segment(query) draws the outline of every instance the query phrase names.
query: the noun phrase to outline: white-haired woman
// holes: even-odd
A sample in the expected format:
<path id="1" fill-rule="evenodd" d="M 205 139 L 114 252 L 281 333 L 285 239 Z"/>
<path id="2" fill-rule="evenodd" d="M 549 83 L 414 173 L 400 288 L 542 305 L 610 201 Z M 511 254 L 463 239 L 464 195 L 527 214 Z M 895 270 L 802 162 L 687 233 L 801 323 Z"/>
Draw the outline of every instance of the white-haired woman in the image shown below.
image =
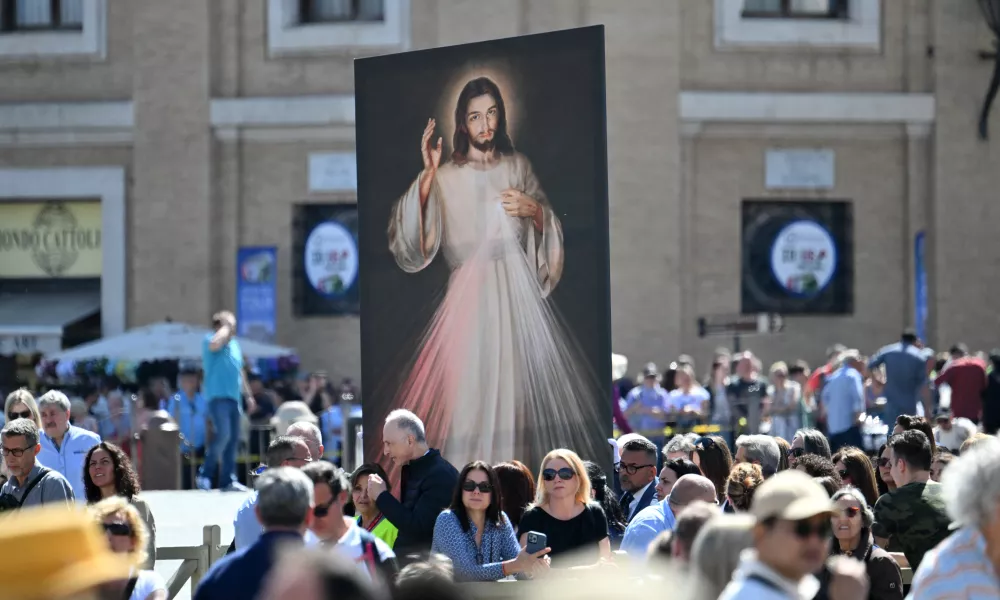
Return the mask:
<path id="1" fill-rule="evenodd" d="M 120 597 L 130 600 L 167 600 L 167 587 L 162 577 L 154 571 L 141 569 L 146 560 L 146 551 L 149 535 L 144 522 L 136 508 L 126 499 L 120 496 L 112 496 L 92 505 L 90 509 L 105 531 L 111 549 L 116 553 L 128 555 L 135 565 L 130 578 L 117 584 L 120 588 Z"/>
<path id="2" fill-rule="evenodd" d="M 755 521 L 751 516 L 744 514 L 722 514 L 706 523 L 696 537 L 691 549 L 691 564 L 702 581 L 704 592 L 704 598 L 718 598 L 729 583 L 740 561 L 741 552 L 753 546 L 753 529 Z"/>
<path id="3" fill-rule="evenodd" d="M 835 539 L 831 554 L 840 554 L 859 560 L 865 564 L 870 585 L 868 598 L 872 600 L 903 600 L 903 595 L 901 571 L 894 559 L 883 549 L 875 545 L 871 533 L 871 527 L 874 519 L 872 511 L 867 505 L 864 494 L 857 488 L 849 486 L 839 490 L 831 496 L 836 508 L 831 520 Z"/>

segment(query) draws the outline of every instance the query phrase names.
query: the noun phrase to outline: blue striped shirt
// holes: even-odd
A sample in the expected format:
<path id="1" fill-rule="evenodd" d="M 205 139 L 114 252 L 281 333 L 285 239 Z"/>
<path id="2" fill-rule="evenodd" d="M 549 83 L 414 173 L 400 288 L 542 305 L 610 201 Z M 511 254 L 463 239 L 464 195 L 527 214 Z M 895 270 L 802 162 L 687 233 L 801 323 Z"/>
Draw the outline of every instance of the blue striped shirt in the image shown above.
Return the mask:
<path id="1" fill-rule="evenodd" d="M 951 600 L 955 599 L 978 600 L 1000 600 L 1000 581 L 986 552 L 986 540 L 976 528 L 966 527 L 959 530 L 924 556 L 914 577 L 908 600 Z"/>
<path id="2" fill-rule="evenodd" d="M 505 513 L 501 512 L 501 523 L 489 523 L 485 528 L 478 548 L 475 541 L 476 526 L 470 523 L 469 531 L 463 531 L 457 515 L 448 510 L 444 510 L 437 517 L 433 532 L 432 553 L 441 553 L 453 561 L 455 581 L 497 581 L 504 578 L 502 563 L 516 558 L 521 550 L 512 526 Z"/>

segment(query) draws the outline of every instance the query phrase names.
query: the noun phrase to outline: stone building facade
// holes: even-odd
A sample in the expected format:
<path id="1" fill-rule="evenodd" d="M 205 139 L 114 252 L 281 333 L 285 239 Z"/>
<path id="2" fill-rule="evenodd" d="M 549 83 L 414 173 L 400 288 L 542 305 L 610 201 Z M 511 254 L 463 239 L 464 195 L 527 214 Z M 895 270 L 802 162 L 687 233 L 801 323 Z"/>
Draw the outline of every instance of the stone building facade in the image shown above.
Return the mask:
<path id="1" fill-rule="evenodd" d="M 740 203 L 746 198 L 848 199 L 854 210 L 854 310 L 847 316 L 787 316 L 783 333 L 743 340 L 766 360 L 804 358 L 818 363 L 826 346 L 837 341 L 868 351 L 893 340 L 915 320 L 914 236 L 927 232 L 928 339 L 936 347 L 963 340 L 975 349 L 997 346 L 998 317 L 988 299 L 1000 296 L 1000 279 L 989 275 L 1000 260 L 994 238 L 1000 173 L 995 142 L 977 139 L 977 116 L 993 65 L 977 56 L 993 41 L 975 3 L 928 0 L 305 0 L 61 0 L 47 14 L 19 15 L 20 0 L 0 0 L 21 23 L 0 23 L 0 202 L 66 198 L 101 200 L 104 245 L 100 303 L 105 334 L 165 318 L 204 323 L 213 310 L 234 304 L 236 248 L 251 245 L 278 246 L 278 342 L 298 348 L 306 366 L 355 377 L 360 373 L 358 318 L 296 318 L 292 307 L 292 205 L 304 202 L 355 202 L 352 192 L 314 193 L 307 186 L 310 153 L 354 150 L 353 58 L 603 23 L 606 32 L 613 349 L 638 363 L 688 353 L 703 358 L 724 339 L 698 338 L 697 317 L 740 312 Z M 786 148 L 822 148 L 836 155 L 833 188 L 785 191 L 765 186 L 767 151 Z M 793 14 L 796 8 L 830 5 L 832 18 Z"/>

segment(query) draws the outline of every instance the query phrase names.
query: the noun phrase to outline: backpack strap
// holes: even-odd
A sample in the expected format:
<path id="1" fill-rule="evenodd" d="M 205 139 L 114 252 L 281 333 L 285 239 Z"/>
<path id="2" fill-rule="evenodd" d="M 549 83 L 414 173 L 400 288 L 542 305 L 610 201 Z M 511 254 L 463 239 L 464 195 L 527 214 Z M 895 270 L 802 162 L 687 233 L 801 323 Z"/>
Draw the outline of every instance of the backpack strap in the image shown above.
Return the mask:
<path id="1" fill-rule="evenodd" d="M 23 505 L 24 502 L 32 490 L 51 470 L 45 467 L 41 467 L 40 471 L 37 477 L 30 482 L 25 489 L 19 501 L 19 507 Z"/>
<path id="2" fill-rule="evenodd" d="M 123 591 L 122 600 L 129 600 L 137 584 L 138 577 L 134 577 L 129 579 L 128 583 Z"/>

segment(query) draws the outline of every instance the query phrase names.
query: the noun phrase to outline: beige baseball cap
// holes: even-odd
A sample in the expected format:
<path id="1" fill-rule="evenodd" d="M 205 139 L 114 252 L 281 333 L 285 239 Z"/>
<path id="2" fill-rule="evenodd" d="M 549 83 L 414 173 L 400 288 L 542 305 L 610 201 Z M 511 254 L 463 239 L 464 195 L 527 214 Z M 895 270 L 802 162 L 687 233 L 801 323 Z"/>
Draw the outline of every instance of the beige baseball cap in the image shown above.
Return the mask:
<path id="1" fill-rule="evenodd" d="M 834 513 L 834 506 L 825 489 L 805 473 L 797 470 L 785 470 L 766 480 L 755 492 L 749 512 L 759 522 L 774 518 L 793 521 L 807 519 L 819 515 Z"/>

